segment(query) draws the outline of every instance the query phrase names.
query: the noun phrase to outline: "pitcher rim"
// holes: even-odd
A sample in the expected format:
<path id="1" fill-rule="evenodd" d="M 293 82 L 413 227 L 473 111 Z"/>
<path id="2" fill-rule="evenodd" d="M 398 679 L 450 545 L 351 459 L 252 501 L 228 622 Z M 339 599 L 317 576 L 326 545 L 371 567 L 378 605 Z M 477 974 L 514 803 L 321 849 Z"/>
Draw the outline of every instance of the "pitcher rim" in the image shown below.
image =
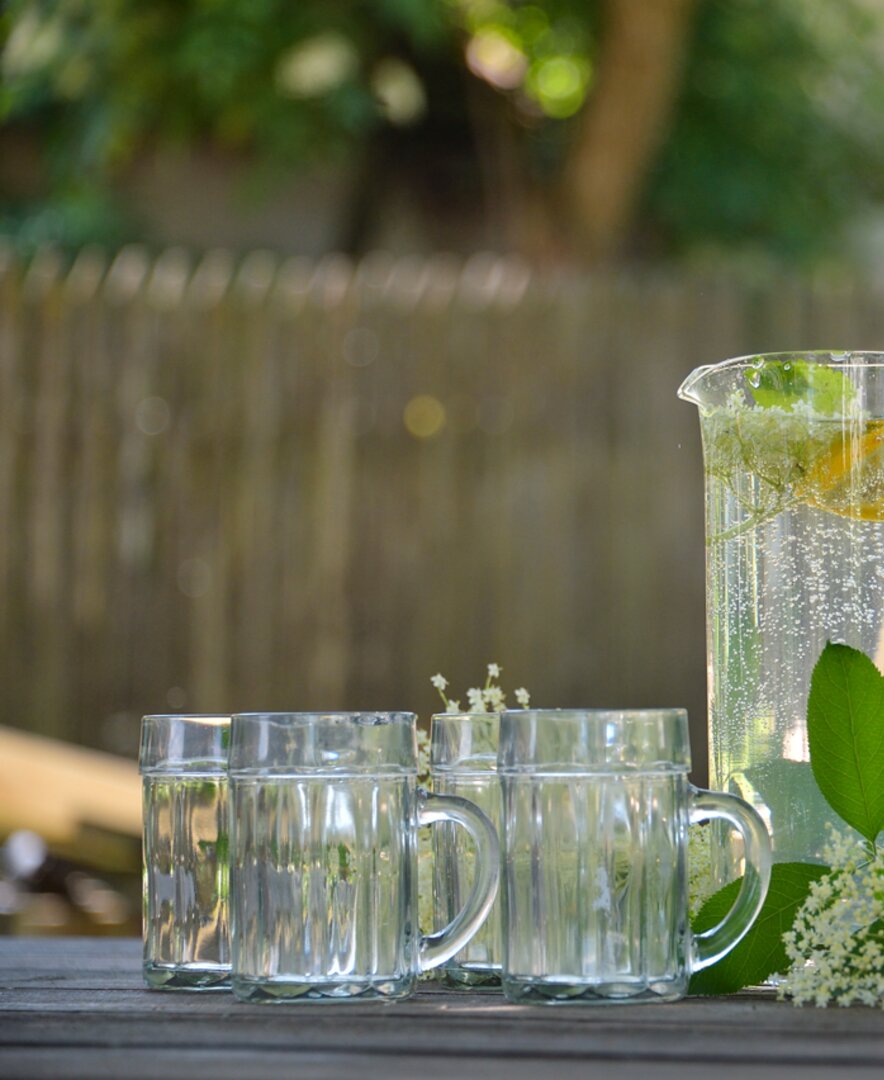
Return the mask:
<path id="1" fill-rule="evenodd" d="M 699 365 L 688 374 L 678 389 L 677 397 L 697 405 L 702 404 L 702 400 L 693 391 L 697 384 L 711 372 L 721 372 L 732 368 L 738 370 L 756 365 L 759 361 L 809 359 L 827 366 L 838 368 L 860 367 L 884 367 L 884 349 L 863 349 L 789 349 L 767 352 L 759 352 L 727 358 L 713 363 Z M 827 357 L 829 362 L 823 363 L 820 357 Z"/>

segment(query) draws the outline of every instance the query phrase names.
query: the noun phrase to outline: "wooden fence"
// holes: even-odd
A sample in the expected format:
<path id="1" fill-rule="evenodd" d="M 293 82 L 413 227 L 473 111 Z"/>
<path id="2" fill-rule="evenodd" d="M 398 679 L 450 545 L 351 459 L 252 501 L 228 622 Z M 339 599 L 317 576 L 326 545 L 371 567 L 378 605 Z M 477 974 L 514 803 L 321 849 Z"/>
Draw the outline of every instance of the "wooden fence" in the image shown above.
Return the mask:
<path id="1" fill-rule="evenodd" d="M 540 277 L 518 260 L 479 255 L 462 263 L 449 257 L 283 260 L 258 252 L 238 261 L 221 251 L 193 260 L 185 252 L 126 249 L 111 259 L 87 249 L 70 264 L 47 252 L 24 266 L 0 257 L 0 722 L 117 751 L 133 752 L 141 712 L 358 707 L 434 710 L 431 674 L 447 673 L 458 690 L 479 680 L 489 659 L 503 664 L 505 686 L 528 685 L 539 705 L 687 704 L 696 723 L 695 756 L 701 759 L 704 698 L 702 478 L 696 410 L 675 398 L 679 382 L 696 364 L 755 350 L 814 346 L 873 347 L 884 339 L 881 296 L 848 284 L 783 281 L 762 287 L 652 273 Z"/>

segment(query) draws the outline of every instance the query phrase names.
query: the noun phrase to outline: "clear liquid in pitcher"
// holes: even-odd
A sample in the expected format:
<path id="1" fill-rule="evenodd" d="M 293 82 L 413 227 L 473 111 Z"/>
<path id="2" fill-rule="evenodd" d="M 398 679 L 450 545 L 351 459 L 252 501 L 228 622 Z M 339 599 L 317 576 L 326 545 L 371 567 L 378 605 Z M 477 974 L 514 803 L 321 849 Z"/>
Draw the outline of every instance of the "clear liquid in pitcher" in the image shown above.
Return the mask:
<path id="1" fill-rule="evenodd" d="M 758 810 L 771 831 L 775 861 L 820 859 L 829 821 L 844 827 L 821 795 L 811 772 L 806 725 L 807 702 L 813 668 L 828 640 L 850 644 L 884 665 L 884 423 L 856 408 L 842 416 L 822 415 L 801 401 L 790 408 L 760 408 L 736 399 L 701 412 L 706 476 L 707 598 L 710 726 L 710 787 L 738 794 Z M 739 851 L 732 850 L 723 877 L 739 874 Z"/>

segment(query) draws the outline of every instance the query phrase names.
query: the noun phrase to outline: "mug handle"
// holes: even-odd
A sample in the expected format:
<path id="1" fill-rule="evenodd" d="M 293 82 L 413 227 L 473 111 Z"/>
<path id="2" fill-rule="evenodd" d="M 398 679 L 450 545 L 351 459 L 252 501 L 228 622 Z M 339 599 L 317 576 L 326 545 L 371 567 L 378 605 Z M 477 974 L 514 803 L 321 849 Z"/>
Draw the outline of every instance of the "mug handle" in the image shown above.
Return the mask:
<path id="1" fill-rule="evenodd" d="M 418 825 L 422 826 L 448 821 L 465 828 L 474 840 L 476 847 L 476 876 L 466 904 L 450 923 L 441 930 L 421 936 L 419 960 L 422 972 L 439 966 L 459 952 L 478 931 L 489 914 L 497 894 L 500 872 L 500 855 L 496 830 L 486 815 L 472 802 L 456 796 L 439 795 L 418 787 Z"/>
<path id="2" fill-rule="evenodd" d="M 770 880 L 772 856 L 770 839 L 766 826 L 756 810 L 736 795 L 690 787 L 690 824 L 696 824 L 711 818 L 725 820 L 741 833 L 744 843 L 745 868 L 741 887 L 735 903 L 722 921 L 710 929 L 693 936 L 692 971 L 697 972 L 717 962 L 737 945 L 757 918 L 766 897 Z"/>

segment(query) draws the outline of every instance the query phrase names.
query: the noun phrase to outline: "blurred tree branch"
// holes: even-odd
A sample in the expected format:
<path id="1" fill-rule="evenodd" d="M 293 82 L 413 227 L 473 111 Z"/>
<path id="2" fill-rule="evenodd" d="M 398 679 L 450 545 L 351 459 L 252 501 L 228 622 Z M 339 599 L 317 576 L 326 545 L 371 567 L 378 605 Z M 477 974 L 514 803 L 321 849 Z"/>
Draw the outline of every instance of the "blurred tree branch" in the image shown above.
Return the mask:
<path id="1" fill-rule="evenodd" d="M 577 249 L 592 260 L 616 256 L 631 226 L 648 170 L 667 134 L 677 97 L 695 0 L 605 0 L 604 23 L 596 86 L 582 114 L 578 135 L 564 174 L 565 204 L 574 226 Z"/>

